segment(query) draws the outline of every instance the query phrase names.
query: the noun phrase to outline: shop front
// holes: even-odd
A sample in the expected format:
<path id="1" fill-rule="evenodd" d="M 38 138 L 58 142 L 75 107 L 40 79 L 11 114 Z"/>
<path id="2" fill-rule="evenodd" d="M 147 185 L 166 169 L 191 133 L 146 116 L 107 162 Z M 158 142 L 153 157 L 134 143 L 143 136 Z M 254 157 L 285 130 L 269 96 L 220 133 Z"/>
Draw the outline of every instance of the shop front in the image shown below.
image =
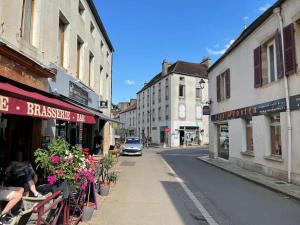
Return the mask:
<path id="1" fill-rule="evenodd" d="M 181 145 L 189 146 L 194 145 L 200 145 L 200 131 L 198 126 L 180 126 L 179 130 L 180 144 Z"/>
<path id="2" fill-rule="evenodd" d="M 0 82 L 0 157 L 1 165 L 6 166 L 7 162 L 13 160 L 16 151 L 22 151 L 25 160 L 32 160 L 34 151 L 38 148 L 43 147 L 50 141 L 47 132 L 47 120 L 53 120 L 58 121 L 58 128 L 57 136 L 64 136 L 69 138 L 69 141 L 75 143 L 80 136 L 76 133 L 78 125 L 83 126 L 83 124 L 95 124 L 96 122 L 93 114 L 76 106 L 69 104 L 54 97 L 45 92 L 39 91 L 26 90 L 18 87 L 14 84 L 6 82 Z"/>

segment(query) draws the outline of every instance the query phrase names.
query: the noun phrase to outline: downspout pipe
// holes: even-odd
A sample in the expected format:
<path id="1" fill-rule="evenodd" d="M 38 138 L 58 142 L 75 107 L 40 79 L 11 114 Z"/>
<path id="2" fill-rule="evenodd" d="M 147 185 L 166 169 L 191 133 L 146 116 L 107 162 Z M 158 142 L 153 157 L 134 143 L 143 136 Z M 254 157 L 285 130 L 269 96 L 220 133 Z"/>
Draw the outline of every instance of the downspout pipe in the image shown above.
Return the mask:
<path id="1" fill-rule="evenodd" d="M 282 8 L 278 7 L 273 10 L 273 13 L 277 15 L 278 17 L 280 27 L 282 52 L 283 67 L 284 81 L 285 88 L 286 108 L 287 119 L 288 137 L 288 183 L 291 183 L 292 181 L 291 173 L 292 169 L 292 163 L 291 159 L 292 151 L 292 128 L 291 119 L 290 100 L 290 96 L 289 94 L 290 90 L 289 89 L 288 78 L 286 75 L 286 69 L 284 64 L 285 60 L 284 49 L 283 28 L 283 19 L 281 13 L 281 9 Z"/>

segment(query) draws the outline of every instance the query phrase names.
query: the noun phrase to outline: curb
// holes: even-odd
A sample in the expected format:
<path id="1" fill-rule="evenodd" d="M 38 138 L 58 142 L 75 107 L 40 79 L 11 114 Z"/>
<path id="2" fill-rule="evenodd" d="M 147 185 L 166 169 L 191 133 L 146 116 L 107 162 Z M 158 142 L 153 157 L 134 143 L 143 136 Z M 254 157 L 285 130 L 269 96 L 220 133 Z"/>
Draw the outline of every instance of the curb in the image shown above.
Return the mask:
<path id="1" fill-rule="evenodd" d="M 222 166 L 216 164 L 212 162 L 206 161 L 208 160 L 201 158 L 203 157 L 197 157 L 197 159 L 207 164 L 218 168 L 229 173 L 236 175 L 244 179 L 252 182 L 258 185 L 265 187 L 270 190 L 283 194 L 293 199 L 300 201 L 300 195 L 294 194 L 281 189 L 280 187 L 272 186 L 269 184 L 264 183 L 251 177 L 249 177 L 246 175 L 241 174 L 232 170 L 226 168 Z"/>

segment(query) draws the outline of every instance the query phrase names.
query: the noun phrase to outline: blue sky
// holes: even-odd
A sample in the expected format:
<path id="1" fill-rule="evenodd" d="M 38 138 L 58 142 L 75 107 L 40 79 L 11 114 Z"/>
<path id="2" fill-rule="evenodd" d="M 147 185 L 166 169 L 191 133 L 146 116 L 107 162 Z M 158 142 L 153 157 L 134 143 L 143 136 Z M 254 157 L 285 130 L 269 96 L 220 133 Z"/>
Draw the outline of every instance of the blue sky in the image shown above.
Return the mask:
<path id="1" fill-rule="evenodd" d="M 106 29 L 115 49 L 113 64 L 113 103 L 117 103 L 121 101 L 126 101 L 136 97 L 136 92 L 141 89 L 145 81 L 149 81 L 153 76 L 160 72 L 163 59 L 172 62 L 179 60 L 194 62 L 200 62 L 203 56 L 210 56 L 214 61 L 221 55 L 235 38 L 241 33 L 245 26 L 249 24 L 275 2 L 275 0 L 160 0 L 100 0 L 94 0 Z"/>

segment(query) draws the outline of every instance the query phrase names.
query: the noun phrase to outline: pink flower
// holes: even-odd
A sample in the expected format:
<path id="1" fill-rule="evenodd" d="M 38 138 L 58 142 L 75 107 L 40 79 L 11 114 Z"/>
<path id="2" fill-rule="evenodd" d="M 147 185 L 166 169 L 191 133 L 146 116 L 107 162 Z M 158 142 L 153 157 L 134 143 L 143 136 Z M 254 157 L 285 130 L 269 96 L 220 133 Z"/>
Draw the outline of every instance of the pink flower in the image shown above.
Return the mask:
<path id="1" fill-rule="evenodd" d="M 86 190 L 87 186 L 88 185 L 87 180 L 84 180 L 83 184 L 81 186 L 82 190 Z"/>
<path id="2" fill-rule="evenodd" d="M 74 180 L 78 180 L 80 177 L 81 176 L 77 173 L 76 172 L 73 176 L 73 177 Z"/>
<path id="3" fill-rule="evenodd" d="M 58 164 L 60 161 L 60 157 L 56 155 L 52 155 L 50 159 L 50 161 L 54 164 Z"/>
<path id="4" fill-rule="evenodd" d="M 56 181 L 56 178 L 53 174 L 52 176 L 48 176 L 48 180 L 47 178 L 49 184 L 53 185 Z"/>

